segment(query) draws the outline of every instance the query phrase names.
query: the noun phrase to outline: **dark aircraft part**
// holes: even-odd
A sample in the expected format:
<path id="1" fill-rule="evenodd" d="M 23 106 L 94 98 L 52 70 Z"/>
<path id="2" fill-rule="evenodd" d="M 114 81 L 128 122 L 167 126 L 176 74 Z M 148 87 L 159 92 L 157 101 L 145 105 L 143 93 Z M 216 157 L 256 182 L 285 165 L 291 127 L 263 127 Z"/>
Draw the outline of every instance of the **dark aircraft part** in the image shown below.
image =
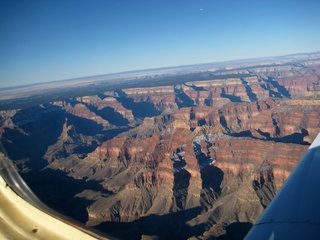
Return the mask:
<path id="1" fill-rule="evenodd" d="M 310 147 L 295 169 L 289 177 L 279 192 L 271 202 L 263 214 L 245 238 L 247 240 L 261 240 L 268 239 L 272 240 L 285 239 L 319 239 L 320 235 L 320 150 L 320 133 Z"/>

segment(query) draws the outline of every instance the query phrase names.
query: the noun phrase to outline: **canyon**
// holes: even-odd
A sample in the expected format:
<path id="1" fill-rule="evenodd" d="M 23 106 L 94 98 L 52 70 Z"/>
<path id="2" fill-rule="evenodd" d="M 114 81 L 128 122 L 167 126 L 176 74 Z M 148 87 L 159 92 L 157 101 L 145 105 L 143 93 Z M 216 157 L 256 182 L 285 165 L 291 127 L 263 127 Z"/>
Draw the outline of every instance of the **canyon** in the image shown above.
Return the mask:
<path id="1" fill-rule="evenodd" d="M 0 131 L 1 141 L 6 151 L 27 183 L 40 199 L 50 207 L 101 231 L 121 239 L 151 239 L 157 235 L 161 239 L 242 239 L 276 194 L 319 132 L 320 120 L 320 54 L 315 54 L 308 58 L 287 57 L 283 60 L 268 60 L 258 64 L 250 62 L 220 68 L 207 65 L 200 70 L 201 79 L 198 74 L 170 76 L 170 80 L 155 84 L 152 80 L 144 84 L 113 87 L 95 94 L 74 96 L 64 99 L 46 101 L 21 108 L 3 109 L 0 113 Z"/>

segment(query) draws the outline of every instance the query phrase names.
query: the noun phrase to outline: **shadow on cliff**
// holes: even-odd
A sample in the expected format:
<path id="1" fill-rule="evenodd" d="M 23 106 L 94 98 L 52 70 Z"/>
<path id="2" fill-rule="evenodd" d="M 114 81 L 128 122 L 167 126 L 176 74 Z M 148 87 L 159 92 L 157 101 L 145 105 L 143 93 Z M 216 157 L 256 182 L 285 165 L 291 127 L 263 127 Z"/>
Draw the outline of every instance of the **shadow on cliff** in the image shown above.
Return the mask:
<path id="1" fill-rule="evenodd" d="M 219 121 L 222 127 L 224 127 L 227 132 L 230 132 L 230 130 L 228 126 L 228 124 L 224 115 L 224 112 L 220 109 L 218 110 L 219 116 Z"/>
<path id="2" fill-rule="evenodd" d="M 83 143 L 73 150 L 73 153 L 80 155 L 79 157 L 84 158 L 89 153 L 94 151 L 99 145 L 97 142 L 90 140 L 91 138 L 94 140 L 98 140 L 102 142 L 106 141 L 113 138 L 119 134 L 129 130 L 132 127 L 126 126 L 119 126 L 116 128 L 104 130 L 102 125 L 95 122 L 89 119 L 79 117 L 66 113 L 68 126 L 72 125 L 75 129 L 71 137 L 78 143 Z M 118 124 L 126 124 L 125 120 L 124 120 Z M 86 137 L 89 137 L 89 141 L 85 141 Z"/>
<path id="3" fill-rule="evenodd" d="M 124 108 L 132 110 L 134 117 L 142 119 L 146 117 L 150 117 L 157 116 L 161 114 L 161 112 L 157 110 L 153 104 L 149 102 L 134 102 L 134 99 L 127 97 L 127 95 L 124 91 L 120 90 L 115 91 L 117 92 L 119 97 L 116 97 L 117 101 L 121 103 L 122 104 Z"/>
<path id="4" fill-rule="evenodd" d="M 309 145 L 311 144 L 305 141 L 304 142 L 304 137 L 307 136 L 308 136 L 308 131 L 304 129 L 301 130 L 301 133 L 293 133 L 289 135 L 281 137 L 271 137 L 270 134 L 271 133 L 263 132 L 259 129 L 258 132 L 260 134 L 266 138 L 266 140 L 278 142 L 289 143 L 293 143 L 305 145 Z"/>
<path id="5" fill-rule="evenodd" d="M 221 183 L 223 179 L 224 175 L 224 172 L 219 168 L 212 165 L 210 165 L 200 170 L 202 182 L 201 199 L 201 204 L 204 208 L 208 209 L 212 207 L 217 198 L 220 196 L 221 192 Z"/>
<path id="6" fill-rule="evenodd" d="M 126 126 L 129 124 L 129 120 L 125 118 L 118 112 L 116 112 L 114 108 L 108 106 L 103 108 L 100 110 L 99 110 L 95 107 L 91 105 L 86 105 L 87 108 L 92 112 L 106 120 L 111 124 L 119 127 L 120 126 Z"/>
<path id="7" fill-rule="evenodd" d="M 161 239 L 186 239 L 193 236 L 200 235 L 205 231 L 205 224 L 200 224 L 192 227 L 186 224 L 186 222 L 196 217 L 201 213 L 202 209 L 201 207 L 197 207 L 190 209 L 186 210 L 167 214 L 163 215 L 152 215 L 146 216 L 132 222 L 125 223 L 115 222 L 104 222 L 97 226 L 97 229 L 104 232 L 121 239 L 141 239 L 141 235 L 157 236 Z"/>
<path id="8" fill-rule="evenodd" d="M 128 119 L 124 118 L 120 113 L 116 112 L 113 108 L 109 107 L 106 107 L 97 112 L 103 119 L 107 120 L 110 124 L 118 126 L 125 126 L 129 124 L 129 123 Z"/>
<path id="9" fill-rule="evenodd" d="M 218 237 L 219 240 L 240 240 L 244 239 L 247 234 L 250 230 L 252 228 L 253 224 L 249 222 L 236 222 L 229 224 L 226 228 L 226 234 L 223 235 Z"/>
<path id="10" fill-rule="evenodd" d="M 92 152 L 100 145 L 97 141 L 92 141 L 91 138 L 96 139 L 103 142 L 113 138 L 117 135 L 130 129 L 130 127 L 126 126 L 108 130 L 104 130 L 102 125 L 95 122 L 89 119 L 79 117 L 66 113 L 68 126 L 72 125 L 76 129 L 72 134 L 71 132 L 71 136 L 76 143 L 83 143 L 73 149 L 73 153 L 78 155 L 78 157 L 82 158 L 86 157 L 88 153 Z M 89 141 L 86 141 L 86 135 L 89 139 Z M 68 153 L 64 156 L 66 157 L 70 154 Z"/>
<path id="11" fill-rule="evenodd" d="M 186 201 L 188 193 L 188 189 L 190 182 L 191 174 L 187 171 L 184 169 L 183 169 L 175 174 L 174 175 L 174 186 L 172 190 L 175 201 L 176 207 L 181 210 L 185 208 L 186 204 Z"/>
<path id="12" fill-rule="evenodd" d="M 183 91 L 184 90 L 177 87 L 174 88 L 175 96 L 175 101 L 177 104 L 179 109 L 185 107 L 190 107 L 195 106 L 194 102 L 189 96 L 185 95 L 187 94 Z"/>
<path id="13" fill-rule="evenodd" d="M 185 83 L 184 85 L 191 88 L 195 91 L 209 91 L 207 90 L 203 87 L 195 86 L 192 82 L 192 85 L 187 84 Z"/>
<path id="14" fill-rule="evenodd" d="M 222 98 L 226 98 L 230 100 L 232 102 L 242 102 L 241 98 L 239 96 L 231 95 L 226 93 L 224 88 L 222 88 L 222 91 L 220 95 Z"/>
<path id="15" fill-rule="evenodd" d="M 244 78 L 241 78 L 242 84 L 245 86 L 246 92 L 248 96 L 250 101 L 253 102 L 258 100 L 257 96 L 252 90 L 249 83 L 247 81 L 246 82 Z"/>
<path id="16" fill-rule="evenodd" d="M 104 196 L 112 194 L 113 193 L 106 190 L 98 183 L 100 182 L 94 180 L 76 179 L 70 177 L 64 172 L 60 170 L 46 169 L 39 171 L 34 171 L 25 173 L 21 173 L 21 175 L 25 181 L 38 198 L 51 208 L 65 215 L 84 223 L 88 220 L 88 216 L 86 208 L 95 201 L 88 200 L 84 197 L 75 197 L 75 195 L 85 190 L 92 190 Z"/>
<path id="17" fill-rule="evenodd" d="M 70 114 L 67 113 L 66 115 L 68 120 L 67 122 L 69 127 L 70 124 L 71 125 L 72 125 L 76 128 L 76 132 L 79 134 L 90 136 L 96 135 L 102 132 L 103 128 L 103 126 L 89 119 L 88 119 Z"/>
<path id="18" fill-rule="evenodd" d="M 198 165 L 200 169 L 201 178 L 202 182 L 201 199 L 201 204 L 204 208 L 209 209 L 221 193 L 221 188 L 220 186 L 224 176 L 224 172 L 219 168 L 213 165 L 214 161 L 211 157 L 209 153 L 205 154 L 204 155 L 203 150 L 200 144 L 196 142 L 193 142 L 195 156 L 198 162 Z M 213 144 L 209 143 L 209 148 Z"/>
<path id="19" fill-rule="evenodd" d="M 9 156 L 16 163 L 19 168 L 28 168 L 34 170 L 39 170 L 45 167 L 48 163 L 43 157 L 47 151 L 49 146 L 55 144 L 58 140 L 63 130 L 63 126 L 66 120 L 68 126 L 72 125 L 74 130 L 68 133 L 73 140 L 77 143 L 72 153 L 78 154 L 79 157 L 83 158 L 90 152 L 94 151 L 99 144 L 97 141 L 92 141 L 90 137 L 94 137 L 100 141 L 105 141 L 112 138 L 121 133 L 128 130 L 130 127 L 124 127 L 115 129 L 103 130 L 103 127 L 99 124 L 91 120 L 79 117 L 66 113 L 62 109 L 51 105 L 49 105 L 44 107 L 36 106 L 19 111 L 12 119 L 13 123 L 20 127 L 15 129 L 6 128 L 4 133 L 2 135 L 1 141 Z M 86 140 L 86 136 L 88 136 L 89 141 Z"/>
<path id="20" fill-rule="evenodd" d="M 252 185 L 253 188 L 260 201 L 260 202 L 264 209 L 268 206 L 276 194 L 277 193 L 277 189 L 275 184 L 274 183 L 274 174 L 273 167 L 266 161 L 264 161 L 261 166 L 259 175 L 255 177 L 255 180 L 253 180 Z"/>
<path id="21" fill-rule="evenodd" d="M 21 129 L 12 129 L 6 128 L 1 138 L 3 145 L 7 152 L 9 157 L 13 160 L 28 159 L 24 164 L 33 169 L 41 169 L 48 163 L 41 158 L 47 150 L 48 146 L 54 144 L 58 139 L 62 131 L 62 127 L 65 120 L 65 113 L 61 108 L 51 105 L 47 105 L 42 107 L 38 106 L 27 108 L 19 111 L 12 119 L 13 123 Z"/>
<path id="22" fill-rule="evenodd" d="M 308 136 L 309 134 L 307 130 L 303 129 L 301 129 L 301 133 L 293 133 L 289 135 L 280 137 L 272 137 L 271 138 L 270 133 L 261 131 L 259 128 L 257 131 L 260 135 L 264 137 L 264 139 L 262 139 L 258 137 L 253 136 L 250 130 L 246 130 L 239 132 L 228 133 L 229 136 L 236 137 L 245 137 L 267 141 L 281 142 L 284 143 L 292 143 L 304 145 L 310 145 L 310 143 L 305 141 L 304 142 L 304 137 Z"/>
<path id="23" fill-rule="evenodd" d="M 271 77 L 268 77 L 268 83 L 269 83 L 278 91 L 276 92 L 273 91 L 275 97 L 278 97 L 283 98 L 281 97 L 291 98 L 291 96 L 288 90 L 283 86 L 278 83 L 279 82 L 275 80 Z"/>

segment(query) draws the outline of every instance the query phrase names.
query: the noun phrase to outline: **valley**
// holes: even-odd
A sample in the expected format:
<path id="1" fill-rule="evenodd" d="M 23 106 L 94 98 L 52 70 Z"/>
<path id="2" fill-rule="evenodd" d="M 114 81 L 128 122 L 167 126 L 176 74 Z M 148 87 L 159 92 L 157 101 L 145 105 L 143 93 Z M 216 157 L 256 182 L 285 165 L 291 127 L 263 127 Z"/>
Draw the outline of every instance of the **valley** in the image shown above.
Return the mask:
<path id="1" fill-rule="evenodd" d="M 4 98 L 0 99 L 0 137 L 7 154 L 12 160 L 29 186 L 43 202 L 52 208 L 97 229 L 121 239 L 138 239 L 158 236 L 162 239 L 208 239 L 212 237 L 219 239 L 242 239 L 281 187 L 320 130 L 320 53 L 259 60 L 186 67 L 177 69 L 155 70 L 151 73 L 129 73 L 125 76 L 95 78 L 79 84 L 75 81 L 70 89 L 59 91 L 64 83 L 52 84 L 53 88 L 42 86 L 40 90 L 29 87 L 30 92 L 22 98 L 19 94 L 23 89 L 2 90 Z"/>

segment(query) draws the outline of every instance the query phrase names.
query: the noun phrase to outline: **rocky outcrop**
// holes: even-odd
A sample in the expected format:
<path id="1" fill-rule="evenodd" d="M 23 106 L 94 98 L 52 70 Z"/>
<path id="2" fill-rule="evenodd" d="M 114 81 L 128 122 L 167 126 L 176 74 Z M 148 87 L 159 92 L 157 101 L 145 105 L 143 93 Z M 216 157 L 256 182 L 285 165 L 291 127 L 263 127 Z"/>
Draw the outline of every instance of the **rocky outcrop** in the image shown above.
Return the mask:
<path id="1" fill-rule="evenodd" d="M 87 136 L 83 134 L 77 130 L 76 126 L 68 124 L 68 118 L 63 125 L 62 132 L 58 140 L 55 144 L 49 146 L 44 156 L 44 157 L 49 163 L 57 159 L 63 159 L 71 155 L 76 154 L 79 158 L 83 158 L 86 154 L 94 149 L 98 144 L 95 140 L 95 138 L 91 136 Z"/>
<path id="2" fill-rule="evenodd" d="M 262 165 L 259 174 L 258 173 L 253 183 L 253 187 L 256 193 L 260 200 L 262 206 L 265 208 L 267 207 L 275 195 L 276 195 L 277 191 L 276 187 L 274 183 L 274 177 L 273 168 L 266 160 Z"/>
<path id="3" fill-rule="evenodd" d="M 141 88 L 125 89 L 123 90 L 125 94 L 126 94 L 128 98 L 132 98 L 135 102 L 149 102 L 153 104 L 155 108 L 159 111 L 172 110 L 176 110 L 178 107 L 176 103 L 175 102 L 175 98 L 174 87 L 172 86 L 160 86 L 162 87 Z"/>
<path id="4" fill-rule="evenodd" d="M 215 127 L 198 127 L 192 132 L 188 124 L 180 125 L 178 120 L 169 125 L 166 130 L 143 139 L 130 139 L 126 137 L 116 138 L 106 142 L 78 163 L 74 164 L 75 158 L 66 158 L 60 165 L 68 166 L 65 170 L 75 178 L 85 177 L 89 179 L 100 181 L 102 186 L 112 194 L 100 196 L 88 209 L 89 215 L 88 225 L 96 225 L 102 222 L 130 222 L 154 213 L 162 214 L 200 207 L 214 215 L 203 215 L 199 220 L 210 223 L 209 219 L 214 218 L 215 222 L 249 221 L 253 218 L 257 217 L 265 203 L 277 190 L 281 186 L 299 158 L 304 146 L 262 141 L 249 138 L 230 137 L 223 134 L 202 133 L 209 132 Z M 241 212 L 228 219 L 216 215 L 217 201 L 220 211 L 227 213 L 247 208 L 250 203 L 251 214 Z M 261 168 L 262 161 L 268 161 L 273 172 L 265 172 L 265 168 Z M 227 196 L 236 194 L 231 203 Z M 274 148 L 281 148 L 282 152 L 274 152 Z M 252 183 L 259 183 L 254 185 L 257 189 L 255 195 Z M 264 160 L 257 160 L 257 155 L 261 155 Z M 269 193 L 269 181 L 273 191 Z M 82 197 L 91 197 L 83 192 Z M 56 167 L 56 163 L 49 166 Z M 251 200 L 257 198 L 256 202 Z"/>
<path id="5" fill-rule="evenodd" d="M 265 111 L 249 120 L 243 125 L 243 130 L 258 130 L 265 138 L 272 139 L 278 139 L 285 142 L 308 143 L 312 142 L 319 132 L 319 104 L 318 100 L 294 100 L 288 101 L 281 102 L 269 111 Z"/>
<path id="6" fill-rule="evenodd" d="M 66 112 L 78 117 L 88 119 L 98 123 L 105 127 L 106 127 L 110 126 L 109 122 L 93 112 L 88 109 L 84 104 L 80 103 L 74 103 L 74 106 L 71 105 L 73 104 L 67 103 L 66 102 L 65 108 L 64 106 Z"/>
<path id="7" fill-rule="evenodd" d="M 120 96 L 115 92 L 107 92 L 103 94 L 102 93 L 99 97 L 98 95 L 92 96 L 88 96 L 76 98 L 77 101 L 85 104 L 90 107 L 95 109 L 97 114 L 103 116 L 104 118 L 108 118 L 106 114 L 110 113 L 114 115 L 115 113 L 119 113 L 123 118 L 128 120 L 129 122 L 134 121 L 134 117 L 131 110 L 130 109 L 126 109 L 116 98 Z M 113 111 L 114 113 L 111 112 Z"/>

